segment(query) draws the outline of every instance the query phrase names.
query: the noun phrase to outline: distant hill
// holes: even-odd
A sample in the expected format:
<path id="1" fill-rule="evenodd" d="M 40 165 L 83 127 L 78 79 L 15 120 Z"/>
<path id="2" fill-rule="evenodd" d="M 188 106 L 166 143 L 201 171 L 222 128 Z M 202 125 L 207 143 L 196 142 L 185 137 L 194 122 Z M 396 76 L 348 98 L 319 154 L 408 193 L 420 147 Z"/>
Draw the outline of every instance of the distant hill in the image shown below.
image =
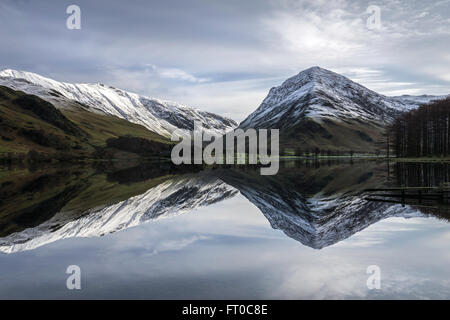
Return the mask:
<path id="1" fill-rule="evenodd" d="M 152 132 L 140 125 L 132 123 L 114 116 L 89 112 L 81 104 L 74 102 L 67 108 L 58 109 L 52 104 L 36 96 L 2 86 L 0 86 L 0 152 L 3 156 L 8 153 L 25 154 L 32 150 L 47 155 L 61 154 L 72 155 L 77 158 L 92 157 L 100 150 L 105 149 L 109 140 L 127 136 L 131 139 L 142 139 L 166 146 L 171 142 L 166 138 Z M 109 152 L 108 157 L 114 157 L 114 152 Z"/>
<path id="2" fill-rule="evenodd" d="M 66 108 L 75 102 L 81 103 L 89 111 L 104 115 L 112 115 L 143 126 L 161 136 L 169 137 L 174 130 L 178 129 L 193 130 L 194 121 L 200 122 L 205 130 L 214 135 L 220 135 L 235 128 L 238 124 L 231 119 L 209 112 L 203 111 L 177 103 L 143 96 L 123 90 L 99 83 L 76 84 L 61 82 L 29 72 L 9 69 L 0 71 L 0 84 L 30 94 L 36 95 L 45 100 L 55 104 L 59 108 Z"/>

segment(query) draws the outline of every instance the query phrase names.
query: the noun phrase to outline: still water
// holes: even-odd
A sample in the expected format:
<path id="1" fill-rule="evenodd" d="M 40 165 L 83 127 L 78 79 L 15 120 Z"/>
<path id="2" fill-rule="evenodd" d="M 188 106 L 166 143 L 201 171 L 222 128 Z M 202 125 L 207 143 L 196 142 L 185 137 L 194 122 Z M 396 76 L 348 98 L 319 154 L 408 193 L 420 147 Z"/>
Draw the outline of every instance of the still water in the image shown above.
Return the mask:
<path id="1" fill-rule="evenodd" d="M 247 167 L 204 169 L 176 168 L 166 163 L 156 163 L 131 167 L 125 164 L 61 167 L 1 167 L 0 172 L 0 298 L 116 299 L 351 299 L 450 299 L 450 227 L 448 206 L 442 203 L 408 204 L 371 201 L 362 191 L 366 189 L 399 186 L 437 186 L 449 180 L 450 166 L 446 164 L 398 164 L 379 161 L 284 161 L 277 176 L 259 176 L 259 169 Z M 71 264 L 81 268 L 81 290 L 68 290 L 66 269 Z M 376 265 L 380 271 L 380 289 L 369 289 L 367 267 Z"/>

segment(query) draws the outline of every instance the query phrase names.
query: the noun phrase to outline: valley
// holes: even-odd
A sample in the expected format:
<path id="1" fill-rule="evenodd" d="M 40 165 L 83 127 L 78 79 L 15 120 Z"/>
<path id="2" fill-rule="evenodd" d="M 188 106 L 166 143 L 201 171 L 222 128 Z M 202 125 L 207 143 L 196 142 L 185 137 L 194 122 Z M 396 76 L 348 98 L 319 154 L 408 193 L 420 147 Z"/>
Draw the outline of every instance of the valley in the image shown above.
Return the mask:
<path id="1" fill-rule="evenodd" d="M 33 150 L 35 159 L 55 159 L 65 161 L 69 159 L 123 159 L 168 158 L 173 144 L 169 139 L 174 130 L 193 131 L 195 121 L 200 124 L 205 132 L 214 136 L 220 136 L 237 129 L 279 129 L 280 139 L 280 151 L 282 156 L 348 156 L 359 155 L 384 156 L 388 153 L 387 128 L 401 115 L 422 105 L 446 97 L 429 95 L 388 97 L 377 93 L 341 75 L 319 67 L 311 67 L 284 81 L 280 86 L 272 88 L 259 107 L 239 124 L 225 117 L 179 104 L 142 96 L 102 84 L 75 84 L 60 82 L 32 73 L 7 69 L 0 71 L 0 113 L 2 122 L 0 146 L 0 158 L 23 159 Z"/>

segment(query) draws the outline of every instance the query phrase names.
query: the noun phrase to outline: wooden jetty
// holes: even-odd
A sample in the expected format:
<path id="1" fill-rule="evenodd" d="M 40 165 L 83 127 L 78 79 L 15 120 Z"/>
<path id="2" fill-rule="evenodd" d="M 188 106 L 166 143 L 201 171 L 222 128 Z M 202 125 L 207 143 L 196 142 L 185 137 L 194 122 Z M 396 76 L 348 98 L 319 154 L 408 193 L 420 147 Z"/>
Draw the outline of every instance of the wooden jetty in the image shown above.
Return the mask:
<path id="1" fill-rule="evenodd" d="M 367 189 L 362 192 L 368 196 L 366 200 L 385 202 L 408 204 L 415 204 L 419 205 L 423 202 L 431 202 L 435 204 L 438 203 L 442 204 L 450 203 L 450 183 L 444 183 L 437 187 L 408 187 L 404 186 L 393 188 Z"/>

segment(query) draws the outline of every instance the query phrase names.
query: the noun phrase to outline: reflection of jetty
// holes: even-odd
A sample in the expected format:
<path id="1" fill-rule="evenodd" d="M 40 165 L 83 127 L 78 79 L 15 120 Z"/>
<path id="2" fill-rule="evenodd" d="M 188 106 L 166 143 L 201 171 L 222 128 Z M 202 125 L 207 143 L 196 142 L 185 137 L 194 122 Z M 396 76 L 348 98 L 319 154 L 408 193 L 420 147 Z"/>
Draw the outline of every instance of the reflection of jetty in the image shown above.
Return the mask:
<path id="1" fill-rule="evenodd" d="M 364 190 L 364 191 L 368 196 L 367 200 L 385 202 L 406 204 L 419 205 L 423 203 L 430 204 L 450 204 L 450 183 L 445 183 L 437 187 L 405 187 L 405 186 L 394 188 L 368 189 Z"/>

